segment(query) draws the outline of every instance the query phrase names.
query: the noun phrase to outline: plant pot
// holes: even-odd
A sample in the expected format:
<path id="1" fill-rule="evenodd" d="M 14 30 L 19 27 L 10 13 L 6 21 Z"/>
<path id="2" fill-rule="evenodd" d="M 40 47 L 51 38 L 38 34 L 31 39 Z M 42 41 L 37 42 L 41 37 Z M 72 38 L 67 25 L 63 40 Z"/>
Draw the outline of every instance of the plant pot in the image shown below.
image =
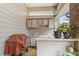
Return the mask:
<path id="1" fill-rule="evenodd" d="M 70 36 L 71 36 L 69 32 L 63 32 L 64 39 L 65 38 L 67 39 L 70 38 Z"/>
<path id="2" fill-rule="evenodd" d="M 54 31 L 54 34 L 55 38 L 61 38 L 61 31 Z"/>

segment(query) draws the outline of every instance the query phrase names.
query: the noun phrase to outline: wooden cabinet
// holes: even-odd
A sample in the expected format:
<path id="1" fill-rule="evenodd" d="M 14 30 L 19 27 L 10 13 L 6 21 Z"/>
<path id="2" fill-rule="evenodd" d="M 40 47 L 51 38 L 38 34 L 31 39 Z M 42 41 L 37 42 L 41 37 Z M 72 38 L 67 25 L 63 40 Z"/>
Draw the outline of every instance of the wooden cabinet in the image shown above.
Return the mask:
<path id="1" fill-rule="evenodd" d="M 38 28 L 38 21 L 36 20 L 32 20 L 32 27 L 34 28 Z"/>
<path id="2" fill-rule="evenodd" d="M 48 19 L 43 19 L 42 21 L 42 25 L 48 25 Z"/>
<path id="3" fill-rule="evenodd" d="M 38 25 L 48 25 L 48 19 L 41 19 L 39 20 L 38 18 Z"/>
<path id="4" fill-rule="evenodd" d="M 27 20 L 26 23 L 27 23 L 27 27 L 30 28 L 32 27 L 32 20 Z"/>
<path id="5" fill-rule="evenodd" d="M 27 27 L 30 28 L 37 28 L 41 26 L 39 25 L 44 26 L 48 26 L 48 28 L 54 28 L 54 23 L 53 19 L 29 19 L 31 20 L 27 20 Z"/>
<path id="6" fill-rule="evenodd" d="M 42 25 L 43 21 L 40 19 L 38 19 L 38 22 L 39 26 Z"/>
<path id="7" fill-rule="evenodd" d="M 30 28 L 38 28 L 38 24 L 37 20 L 27 20 L 27 27 Z"/>

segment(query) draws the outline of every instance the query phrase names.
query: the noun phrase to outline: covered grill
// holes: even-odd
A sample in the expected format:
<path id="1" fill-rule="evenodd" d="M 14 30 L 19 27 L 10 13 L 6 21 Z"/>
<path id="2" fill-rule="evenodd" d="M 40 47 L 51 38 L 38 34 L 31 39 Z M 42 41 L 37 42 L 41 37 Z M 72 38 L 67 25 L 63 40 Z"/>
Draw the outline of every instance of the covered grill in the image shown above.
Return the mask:
<path id="1" fill-rule="evenodd" d="M 15 34 L 13 35 L 12 35 L 6 40 L 5 45 L 5 49 L 4 54 L 7 55 L 19 55 L 23 50 L 28 49 L 28 43 L 30 43 L 30 37 L 29 37 L 24 34 Z"/>

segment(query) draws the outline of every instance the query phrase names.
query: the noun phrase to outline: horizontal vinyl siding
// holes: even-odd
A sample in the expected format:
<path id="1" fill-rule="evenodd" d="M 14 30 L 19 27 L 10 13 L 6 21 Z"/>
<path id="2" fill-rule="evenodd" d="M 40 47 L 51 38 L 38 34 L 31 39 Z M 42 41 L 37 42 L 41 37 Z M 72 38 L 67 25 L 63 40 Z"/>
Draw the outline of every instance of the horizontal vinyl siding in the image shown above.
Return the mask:
<path id="1" fill-rule="evenodd" d="M 52 7 L 32 7 L 34 8 L 29 8 L 29 14 L 30 16 L 35 15 L 54 15 L 55 13 L 55 9 Z"/>
<path id="2" fill-rule="evenodd" d="M 28 15 L 28 9 L 25 4 L 21 3 L 11 3 L 13 4 L 8 3 L 6 4 L 0 3 L 0 55 L 3 55 L 4 51 L 4 43 L 5 41 L 9 36 L 10 35 L 18 33 L 23 33 L 28 35 L 28 32 L 26 26 L 26 18 Z"/>

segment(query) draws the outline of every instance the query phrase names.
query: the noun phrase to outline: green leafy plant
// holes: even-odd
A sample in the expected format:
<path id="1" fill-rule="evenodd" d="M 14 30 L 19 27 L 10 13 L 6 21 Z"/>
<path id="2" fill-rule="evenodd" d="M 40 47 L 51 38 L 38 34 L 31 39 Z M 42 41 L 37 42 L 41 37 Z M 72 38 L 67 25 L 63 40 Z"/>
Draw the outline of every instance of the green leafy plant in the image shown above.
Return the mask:
<path id="1" fill-rule="evenodd" d="M 68 24 L 63 23 L 61 24 L 59 24 L 58 29 L 59 30 L 63 32 L 71 32 L 71 28 L 66 25 Z"/>
<path id="2" fill-rule="evenodd" d="M 73 53 L 77 56 L 79 56 L 79 51 Z"/>

